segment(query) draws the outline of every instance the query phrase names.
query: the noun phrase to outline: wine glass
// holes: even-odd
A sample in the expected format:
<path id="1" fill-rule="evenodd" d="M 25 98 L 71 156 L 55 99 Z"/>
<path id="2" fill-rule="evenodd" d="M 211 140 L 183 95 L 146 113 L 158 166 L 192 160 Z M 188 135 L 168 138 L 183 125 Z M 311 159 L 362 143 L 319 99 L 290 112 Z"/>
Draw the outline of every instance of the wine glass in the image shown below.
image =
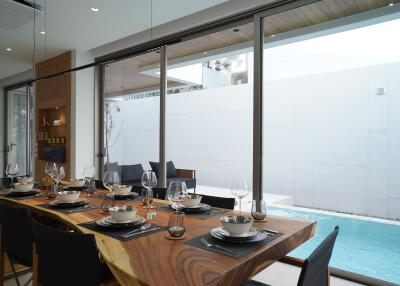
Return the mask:
<path id="1" fill-rule="evenodd" d="M 119 184 L 119 180 L 118 173 L 116 172 L 110 171 L 106 171 L 103 178 L 103 182 L 105 187 L 111 192 L 112 192 L 114 186 Z"/>
<path id="2" fill-rule="evenodd" d="M 18 164 L 14 163 L 8 163 L 6 169 L 6 175 L 11 178 L 11 187 L 13 187 L 14 181 L 14 177 L 18 174 L 19 168 L 18 169 Z"/>
<path id="3" fill-rule="evenodd" d="M 262 200 L 254 200 L 253 199 L 252 204 L 251 214 L 255 221 L 261 221 L 265 219 L 266 215 L 266 205 L 264 201 Z"/>
<path id="4" fill-rule="evenodd" d="M 84 169 L 83 173 L 83 177 L 84 177 L 86 181 L 85 183 L 87 186 L 87 192 L 86 196 L 91 196 L 92 193 L 94 193 L 95 188 L 93 188 L 93 181 L 95 173 L 95 169 L 94 166 L 86 166 Z"/>
<path id="5" fill-rule="evenodd" d="M 58 169 L 55 163 L 54 165 L 51 172 L 51 178 L 56 182 L 55 189 L 57 192 L 59 188 L 59 184 L 65 176 L 65 172 L 63 166 L 62 166 Z"/>
<path id="6" fill-rule="evenodd" d="M 153 195 L 152 188 L 156 186 L 157 184 L 157 178 L 155 172 L 154 172 L 150 170 L 149 171 L 145 171 L 142 176 L 141 182 L 143 187 L 145 188 L 142 192 L 142 201 L 144 205 L 144 208 L 152 208 L 151 203 L 152 205 L 153 199 Z"/>
<path id="7" fill-rule="evenodd" d="M 248 186 L 246 178 L 244 178 L 242 182 L 234 183 L 231 187 L 231 191 L 232 195 L 239 199 L 239 213 L 241 213 L 241 205 L 242 199 L 248 195 L 249 193 Z"/>
<path id="8" fill-rule="evenodd" d="M 168 187 L 166 194 L 166 198 L 172 203 L 175 209 L 177 213 L 180 206 L 179 203 L 182 203 L 188 196 L 188 194 L 185 182 L 177 181 L 171 181 Z"/>

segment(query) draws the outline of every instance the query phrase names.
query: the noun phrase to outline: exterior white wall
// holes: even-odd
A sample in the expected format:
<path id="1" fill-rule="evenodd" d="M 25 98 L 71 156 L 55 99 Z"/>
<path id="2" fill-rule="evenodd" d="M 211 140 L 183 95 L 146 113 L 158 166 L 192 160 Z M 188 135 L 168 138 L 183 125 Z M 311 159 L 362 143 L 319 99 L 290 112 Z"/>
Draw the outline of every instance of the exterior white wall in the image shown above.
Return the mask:
<path id="1" fill-rule="evenodd" d="M 83 175 L 83 170 L 85 166 L 94 165 L 95 147 L 95 94 L 94 71 L 94 67 L 82 70 L 72 73 L 72 80 L 71 119 L 72 123 L 71 134 L 72 139 L 71 150 L 72 154 L 71 177 L 81 178 Z M 80 66 L 89 63 L 93 61 L 93 57 L 90 52 L 74 51 L 73 54 L 73 62 L 75 66 Z"/>
<path id="2" fill-rule="evenodd" d="M 398 218 L 400 210 L 400 147 L 400 85 L 398 78 L 400 71 L 400 62 L 384 65 L 264 82 L 265 91 L 264 102 L 264 170 L 264 192 L 293 196 L 296 205 L 384 217 Z M 251 179 L 252 135 L 252 85 L 245 84 L 170 95 L 167 101 L 167 160 L 173 160 L 178 168 L 196 169 L 199 184 L 229 188 L 232 181 L 239 177 Z M 121 112 L 116 120 L 117 125 L 123 117 L 120 141 L 111 150 L 112 157 L 121 164 L 142 163 L 148 169 L 148 160 L 158 160 L 158 97 L 120 102 Z M 385 95 L 377 95 L 377 88 L 385 88 Z"/>

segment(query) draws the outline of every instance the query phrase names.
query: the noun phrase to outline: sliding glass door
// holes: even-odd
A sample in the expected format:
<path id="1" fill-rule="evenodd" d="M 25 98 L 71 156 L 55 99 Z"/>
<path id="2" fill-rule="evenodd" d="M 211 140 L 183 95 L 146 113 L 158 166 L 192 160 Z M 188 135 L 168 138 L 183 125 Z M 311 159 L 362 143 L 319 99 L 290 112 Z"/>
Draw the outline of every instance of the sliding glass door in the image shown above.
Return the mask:
<path id="1" fill-rule="evenodd" d="M 394 237 L 400 236 L 400 225 L 395 220 L 400 218 L 399 180 L 400 154 L 398 146 L 400 130 L 398 116 L 400 108 L 399 99 L 399 47 L 398 37 L 391 33 L 400 29 L 400 17 L 395 6 L 385 1 L 346 1 L 346 8 L 342 7 L 343 1 L 325 0 L 275 13 L 268 12 L 256 16 L 260 39 L 256 48 L 261 70 L 256 75 L 260 95 L 261 133 L 262 167 L 262 187 L 264 198 L 269 204 L 269 213 L 317 220 L 316 236 L 291 253 L 296 258 L 305 259 L 335 226 L 339 225 L 340 231 L 330 265 L 342 270 L 399 284 L 400 275 L 394 268 L 400 264 L 400 243 Z M 362 12 L 369 9 L 376 9 L 376 15 L 387 15 L 371 19 L 372 12 Z"/>
<path id="2" fill-rule="evenodd" d="M 7 152 L 6 163 L 17 163 L 19 170 L 18 175 L 30 175 L 32 170 L 31 163 L 31 126 L 32 122 L 31 111 L 31 102 L 30 86 L 26 85 L 20 87 L 6 90 L 7 110 L 6 118 L 7 120 L 7 132 L 6 136 L 7 140 L 6 150 Z"/>

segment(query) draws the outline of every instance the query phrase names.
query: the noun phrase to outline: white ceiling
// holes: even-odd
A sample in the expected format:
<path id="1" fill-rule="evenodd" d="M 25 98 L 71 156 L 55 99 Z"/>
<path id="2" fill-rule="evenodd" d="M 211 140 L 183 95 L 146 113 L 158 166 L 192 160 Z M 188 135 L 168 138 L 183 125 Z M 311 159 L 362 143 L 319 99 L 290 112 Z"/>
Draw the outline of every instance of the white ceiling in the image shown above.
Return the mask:
<path id="1" fill-rule="evenodd" d="M 46 3 L 46 11 L 37 16 L 35 22 L 35 33 L 36 37 L 35 52 L 36 62 L 65 51 L 74 49 L 86 51 L 142 31 L 155 26 L 177 19 L 222 3 L 229 0 L 152 0 L 152 6 L 150 0 L 120 0 L 116 1 L 104 0 L 40 0 L 41 3 Z M 28 69 L 32 67 L 34 40 L 33 33 L 34 29 L 33 12 L 32 19 L 26 24 L 13 30 L 0 28 L 0 79 Z M 91 12 L 91 7 L 99 8 L 100 12 Z M 6 52 L 5 48 L 12 48 L 13 52 Z M 39 33 L 46 30 L 45 36 Z M 2 2 L 12 0 L 0 0 Z M 151 24 L 151 14 L 153 19 Z"/>

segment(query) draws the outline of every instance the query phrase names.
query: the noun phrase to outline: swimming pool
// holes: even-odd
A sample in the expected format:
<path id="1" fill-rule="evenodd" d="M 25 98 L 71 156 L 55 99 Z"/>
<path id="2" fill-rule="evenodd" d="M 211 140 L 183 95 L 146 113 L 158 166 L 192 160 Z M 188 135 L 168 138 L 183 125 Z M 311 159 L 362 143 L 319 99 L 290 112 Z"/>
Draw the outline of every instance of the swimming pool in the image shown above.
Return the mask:
<path id="1" fill-rule="evenodd" d="M 337 239 L 330 264 L 333 267 L 367 276 L 393 283 L 400 284 L 400 223 L 394 222 L 385 223 L 379 220 L 359 219 L 349 215 L 336 215 L 333 213 L 324 212 L 302 211 L 297 209 L 287 208 L 269 207 L 269 214 L 273 215 L 288 216 L 309 219 L 318 221 L 315 236 L 301 246 L 290 253 L 289 256 L 305 259 L 317 246 L 333 229 L 336 225 L 340 226 L 339 235 Z"/>

